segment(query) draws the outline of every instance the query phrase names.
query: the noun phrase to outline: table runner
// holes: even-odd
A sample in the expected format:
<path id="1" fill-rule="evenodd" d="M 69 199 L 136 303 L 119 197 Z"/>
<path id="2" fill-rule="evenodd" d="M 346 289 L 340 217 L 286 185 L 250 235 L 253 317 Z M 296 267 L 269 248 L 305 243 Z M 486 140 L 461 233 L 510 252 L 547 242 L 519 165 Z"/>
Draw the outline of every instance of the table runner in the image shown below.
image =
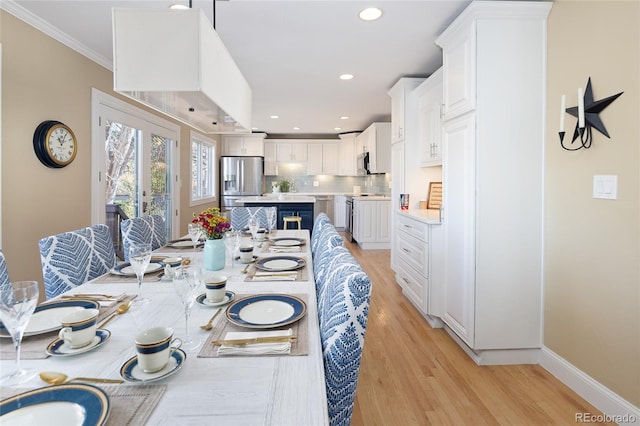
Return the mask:
<path id="1" fill-rule="evenodd" d="M 47 333 L 23 338 L 21 346 L 21 359 L 43 359 L 49 357 L 46 351 L 47 346 L 58 337 L 58 330 Z M 117 301 L 105 307 L 101 307 L 98 317 L 98 325 L 111 314 L 114 313 L 119 305 L 135 297 L 135 295 L 126 295 Z M 11 338 L 0 338 L 0 359 L 5 360 L 15 359 L 15 347 Z"/>
<path id="2" fill-rule="evenodd" d="M 132 425 L 142 425 L 146 423 L 167 389 L 167 384 L 161 385 L 137 385 L 133 386 L 121 385 L 108 385 L 100 386 L 109 396 L 111 407 L 110 413 L 106 423 L 109 426 Z M 29 389 L 7 388 L 1 390 L 0 393 L 3 399 L 28 391 Z"/>
<path id="3" fill-rule="evenodd" d="M 238 326 L 227 320 L 224 311 L 216 321 L 213 329 L 209 334 L 198 354 L 198 358 L 212 358 L 219 357 L 217 352 L 219 347 L 212 344 L 212 340 L 219 340 L 223 339 L 227 332 L 233 331 L 237 332 L 256 331 L 256 329 L 250 329 Z M 290 328 L 292 331 L 292 335 L 297 335 L 297 340 L 291 343 L 291 352 L 287 355 L 296 356 L 303 356 L 309 354 L 308 311 L 305 316 L 295 323 L 280 327 L 272 328 L 268 330 L 286 330 Z M 307 295 L 303 294 L 292 294 L 297 297 L 307 303 Z M 267 354 L 265 355 L 246 355 L 249 356 L 281 356 L 279 355 Z M 243 297 L 250 297 L 251 295 L 247 294 Z M 242 355 L 233 355 L 237 357 Z"/>
<path id="4" fill-rule="evenodd" d="M 293 272 L 297 273 L 295 281 L 308 281 L 308 266 L 304 266 L 304 267 L 294 271 L 286 271 L 293 273 Z M 258 270 L 254 264 L 252 264 L 247 271 L 247 275 L 244 281 L 249 282 L 253 282 L 255 274 Z M 255 280 L 255 282 L 265 282 L 270 280 Z M 274 281 L 269 281 L 272 282 Z"/>

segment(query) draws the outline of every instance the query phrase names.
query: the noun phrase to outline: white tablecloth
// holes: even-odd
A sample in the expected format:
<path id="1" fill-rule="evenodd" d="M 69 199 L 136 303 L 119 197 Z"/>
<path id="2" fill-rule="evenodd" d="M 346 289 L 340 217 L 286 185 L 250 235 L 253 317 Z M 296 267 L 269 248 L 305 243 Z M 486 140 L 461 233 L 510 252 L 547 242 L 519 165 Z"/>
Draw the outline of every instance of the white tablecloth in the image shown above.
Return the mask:
<path id="1" fill-rule="evenodd" d="M 198 351 L 187 353 L 187 360 L 182 369 L 175 374 L 159 382 L 168 385 L 167 391 L 149 419 L 149 424 L 284 425 L 320 425 L 328 423 L 324 375 L 310 250 L 295 255 L 307 257 L 308 281 L 268 282 L 245 282 L 244 277 L 228 283 L 227 288 L 239 295 L 265 293 L 307 294 L 309 330 L 309 356 L 232 357 L 197 358 Z M 119 370 L 124 362 L 135 355 L 134 336 L 140 330 L 151 326 L 164 325 L 173 327 L 178 338 L 185 334 L 184 310 L 170 282 L 143 282 L 143 294 L 152 302 L 141 307 L 132 307 L 129 312 L 114 319 L 105 327 L 112 332 L 110 339 L 101 347 L 83 354 L 67 357 L 52 357 L 42 360 L 22 360 L 23 367 L 46 371 L 60 371 L 72 377 L 82 376 L 89 377 L 120 378 Z M 88 283 L 69 293 L 137 294 L 137 283 Z M 204 340 L 209 332 L 200 329 L 200 325 L 206 323 L 215 310 L 195 303 L 189 327 L 192 337 Z M 308 230 L 278 231 L 278 236 L 292 236 L 309 239 Z M 201 252 L 196 254 L 191 250 L 179 250 L 175 254 L 190 257 L 197 265 L 201 260 Z M 19 387 L 30 389 L 45 386 L 38 377 Z M 14 361 L 5 360 L 0 363 L 3 371 L 14 368 Z M 204 274 L 230 273 L 230 260 L 228 255 L 225 271 L 208 272 Z M 258 256 L 276 256 L 276 253 L 261 253 L 256 249 Z M 235 272 L 239 273 L 244 265 L 235 264 Z M 215 321 L 227 321 L 222 312 Z M 137 386 L 126 381 L 122 386 Z"/>

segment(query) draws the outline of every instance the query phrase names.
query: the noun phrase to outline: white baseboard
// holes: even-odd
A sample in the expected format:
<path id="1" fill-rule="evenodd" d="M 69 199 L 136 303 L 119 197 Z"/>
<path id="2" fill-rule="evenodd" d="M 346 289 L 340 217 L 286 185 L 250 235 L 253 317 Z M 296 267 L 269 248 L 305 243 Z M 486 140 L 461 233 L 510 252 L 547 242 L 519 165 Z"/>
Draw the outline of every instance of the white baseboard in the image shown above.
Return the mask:
<path id="1" fill-rule="evenodd" d="M 540 364 L 542 367 L 607 416 L 605 420 L 614 422 L 620 424 L 633 424 L 640 425 L 640 409 L 622 398 L 568 362 L 557 354 L 544 346 L 541 351 Z"/>

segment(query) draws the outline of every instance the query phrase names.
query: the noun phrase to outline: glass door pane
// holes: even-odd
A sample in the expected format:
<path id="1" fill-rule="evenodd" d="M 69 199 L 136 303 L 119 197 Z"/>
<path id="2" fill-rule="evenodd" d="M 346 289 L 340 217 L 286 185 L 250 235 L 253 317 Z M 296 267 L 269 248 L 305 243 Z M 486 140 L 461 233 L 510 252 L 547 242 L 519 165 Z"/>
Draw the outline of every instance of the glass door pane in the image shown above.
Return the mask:
<path id="1" fill-rule="evenodd" d="M 105 120 L 105 149 L 106 157 L 105 190 L 105 204 L 114 204 L 119 206 L 128 217 L 135 217 L 140 215 L 140 201 L 139 182 L 140 174 L 138 168 L 138 157 L 141 135 L 140 130 L 115 121 Z"/>
<path id="2" fill-rule="evenodd" d="M 162 215 L 165 219 L 166 231 L 166 235 L 171 235 L 171 226 L 172 198 L 171 194 L 172 190 L 171 170 L 170 166 L 172 162 L 171 153 L 171 147 L 174 141 L 168 138 L 155 134 L 151 134 L 151 147 L 149 159 L 150 177 L 150 204 L 148 214 Z"/>

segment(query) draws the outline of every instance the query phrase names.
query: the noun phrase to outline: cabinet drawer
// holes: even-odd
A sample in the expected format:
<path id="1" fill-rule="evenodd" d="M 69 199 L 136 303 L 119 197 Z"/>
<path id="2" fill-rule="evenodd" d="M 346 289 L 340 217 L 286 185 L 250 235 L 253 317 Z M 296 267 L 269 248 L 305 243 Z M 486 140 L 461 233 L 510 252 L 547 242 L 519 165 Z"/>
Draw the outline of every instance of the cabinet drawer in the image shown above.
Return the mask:
<path id="1" fill-rule="evenodd" d="M 422 311 L 426 312 L 425 288 L 426 288 L 428 284 L 427 279 L 419 274 L 415 273 L 409 265 L 400 259 L 398 262 L 398 268 L 396 276 L 398 284 L 402 287 L 405 294 L 417 304 Z"/>
<path id="2" fill-rule="evenodd" d="M 397 229 L 401 230 L 426 243 L 429 239 L 428 240 L 429 229 L 427 224 L 418 221 L 405 216 L 401 214 L 397 214 Z"/>
<path id="3" fill-rule="evenodd" d="M 398 250 L 398 258 L 410 265 L 420 273 L 426 277 L 428 277 L 428 247 L 427 243 L 421 241 L 400 229 L 398 236 L 397 244 Z"/>

